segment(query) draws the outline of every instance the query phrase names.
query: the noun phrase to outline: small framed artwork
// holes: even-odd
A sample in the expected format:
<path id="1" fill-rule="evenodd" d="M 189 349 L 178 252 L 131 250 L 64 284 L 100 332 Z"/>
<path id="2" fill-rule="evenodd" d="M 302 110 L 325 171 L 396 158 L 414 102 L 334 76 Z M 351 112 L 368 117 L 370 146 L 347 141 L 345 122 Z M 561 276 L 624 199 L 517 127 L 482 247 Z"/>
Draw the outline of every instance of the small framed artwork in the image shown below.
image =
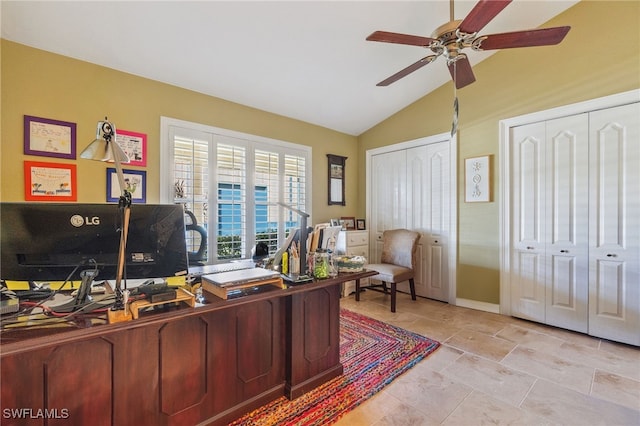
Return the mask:
<path id="1" fill-rule="evenodd" d="M 357 219 L 356 222 L 356 229 L 359 230 L 365 230 L 366 228 L 365 219 Z"/>
<path id="2" fill-rule="evenodd" d="M 491 155 L 476 157 L 465 159 L 465 202 L 488 202 L 492 201 L 491 196 Z"/>
<path id="3" fill-rule="evenodd" d="M 68 201 L 73 202 L 77 201 L 77 176 L 75 164 L 67 164 L 29 161 L 24 161 L 24 168 L 25 192 L 25 200 L 30 201 Z"/>
<path id="4" fill-rule="evenodd" d="M 132 203 L 138 203 L 142 204 L 146 203 L 146 171 L 132 170 L 123 170 L 125 184 L 132 196 Z M 120 186 L 118 181 L 118 177 L 115 168 L 107 168 L 107 202 L 118 202 L 121 195 L 122 195 Z"/>
<path id="5" fill-rule="evenodd" d="M 24 154 L 69 159 L 76 159 L 76 123 L 24 115 Z"/>
<path id="6" fill-rule="evenodd" d="M 355 218 L 353 217 L 341 217 L 341 221 L 342 223 L 343 229 L 350 230 L 354 230 L 356 229 L 355 224 Z"/>
<path id="7" fill-rule="evenodd" d="M 147 166 L 147 136 L 146 134 L 123 130 L 118 130 L 116 134 L 116 141 L 130 159 L 128 165 L 137 166 Z"/>

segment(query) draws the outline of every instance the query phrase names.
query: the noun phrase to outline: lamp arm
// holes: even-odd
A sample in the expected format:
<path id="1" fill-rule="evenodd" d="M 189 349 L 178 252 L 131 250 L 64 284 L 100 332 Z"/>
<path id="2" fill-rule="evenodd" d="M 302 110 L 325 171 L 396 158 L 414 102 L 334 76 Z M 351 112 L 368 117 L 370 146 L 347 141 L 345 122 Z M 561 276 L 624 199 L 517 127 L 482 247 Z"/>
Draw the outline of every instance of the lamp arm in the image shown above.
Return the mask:
<path id="1" fill-rule="evenodd" d="M 126 248 L 128 236 L 128 231 L 130 219 L 130 211 L 132 199 L 132 195 L 126 185 L 119 155 L 116 151 L 116 131 L 112 124 L 113 130 L 113 138 L 110 142 L 116 170 L 116 173 L 121 191 L 118 207 L 122 217 L 120 236 L 119 251 L 117 265 L 115 288 L 115 292 L 116 300 L 111 310 L 121 310 L 126 309 L 122 289 L 122 279 L 124 275 L 124 269 L 126 262 Z"/>
<path id="2" fill-rule="evenodd" d="M 291 206 L 285 203 L 281 202 L 277 202 L 276 204 L 281 206 L 300 215 L 301 217 L 306 218 L 310 217 L 310 214 L 309 214 Z"/>

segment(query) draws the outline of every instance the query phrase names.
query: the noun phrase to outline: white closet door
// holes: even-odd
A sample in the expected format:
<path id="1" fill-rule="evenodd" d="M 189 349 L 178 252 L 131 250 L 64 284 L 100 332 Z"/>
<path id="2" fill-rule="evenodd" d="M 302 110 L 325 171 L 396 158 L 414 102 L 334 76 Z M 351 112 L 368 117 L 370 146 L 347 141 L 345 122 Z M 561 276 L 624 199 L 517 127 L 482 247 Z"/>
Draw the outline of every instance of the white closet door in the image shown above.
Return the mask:
<path id="1" fill-rule="evenodd" d="M 545 322 L 545 242 L 544 226 L 545 216 L 545 171 L 544 167 L 545 157 L 545 123 L 541 122 L 512 128 L 511 133 L 511 179 L 512 187 L 511 200 L 512 240 L 510 281 L 511 285 L 511 310 L 513 315 L 519 317 L 540 322 Z"/>
<path id="2" fill-rule="evenodd" d="M 640 103 L 593 112 L 590 119 L 590 167 L 591 173 L 589 245 L 589 334 L 640 346 L 640 123 Z"/>
<path id="3" fill-rule="evenodd" d="M 449 142 L 437 142 L 407 150 L 407 198 L 408 206 L 407 227 L 422 234 L 418 249 L 418 264 L 415 281 L 417 295 L 448 302 L 448 255 L 449 249 L 448 244 L 450 224 L 450 173 Z M 408 284 L 402 284 L 402 289 L 408 291 Z"/>
<path id="4" fill-rule="evenodd" d="M 398 228 L 404 228 L 419 231 L 422 235 L 418 248 L 418 261 L 415 280 L 417 295 L 448 302 L 449 292 L 449 243 L 451 223 L 450 141 L 440 140 L 371 156 L 370 179 L 371 183 L 370 238 L 370 262 L 380 261 L 383 231 Z M 408 281 L 398 284 L 398 290 L 409 292 Z"/>
<path id="5" fill-rule="evenodd" d="M 589 203 L 588 170 L 588 113 L 546 121 L 546 138 L 545 231 L 545 315 L 547 324 L 585 333 L 588 331 L 588 210 Z"/>
<path id="6" fill-rule="evenodd" d="M 407 207 L 406 156 L 406 150 L 400 150 L 373 156 L 371 162 L 371 178 L 372 182 L 371 201 L 370 238 L 370 263 L 379 262 L 382 248 L 382 232 L 386 230 L 406 227 Z"/>

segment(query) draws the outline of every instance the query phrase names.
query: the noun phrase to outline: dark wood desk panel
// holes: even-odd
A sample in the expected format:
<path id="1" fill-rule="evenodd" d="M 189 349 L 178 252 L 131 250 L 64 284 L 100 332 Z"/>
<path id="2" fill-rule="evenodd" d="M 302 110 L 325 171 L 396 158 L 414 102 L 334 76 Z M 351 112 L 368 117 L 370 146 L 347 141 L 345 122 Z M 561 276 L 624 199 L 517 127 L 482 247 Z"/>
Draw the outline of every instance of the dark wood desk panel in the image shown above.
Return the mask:
<path id="1" fill-rule="evenodd" d="M 43 418 L 6 418 L 4 409 L 22 409 L 25 416 L 35 415 L 39 409 L 56 410 L 61 418 L 48 420 L 48 424 L 184 425 L 204 422 L 220 426 L 284 394 L 293 399 L 343 372 L 339 357 L 339 295 L 342 282 L 376 274 L 368 271 L 358 274 L 347 274 L 321 281 L 225 301 L 207 293 L 207 304 L 195 308 L 185 307 L 173 311 L 149 315 L 130 322 L 74 328 L 29 338 L 28 332 L 21 336 L 12 331 L 3 333 L 0 349 L 2 425 L 43 424 Z"/>
<path id="2" fill-rule="evenodd" d="M 287 371 L 286 396 L 292 400 L 325 382 L 343 373 L 343 368 L 340 362 L 339 309 L 340 285 L 333 285 L 295 294 L 289 298 L 287 312 L 290 319 L 287 322 L 288 331 L 287 350 L 290 359 L 287 363 Z"/>

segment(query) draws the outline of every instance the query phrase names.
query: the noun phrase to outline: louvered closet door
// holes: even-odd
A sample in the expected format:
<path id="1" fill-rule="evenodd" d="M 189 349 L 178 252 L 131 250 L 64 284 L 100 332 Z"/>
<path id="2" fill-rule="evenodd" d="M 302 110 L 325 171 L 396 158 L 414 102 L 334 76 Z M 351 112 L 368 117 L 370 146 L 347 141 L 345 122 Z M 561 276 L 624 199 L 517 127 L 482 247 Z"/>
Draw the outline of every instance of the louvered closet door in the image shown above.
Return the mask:
<path id="1" fill-rule="evenodd" d="M 636 103 L 592 113 L 590 123 L 590 166 L 591 174 L 589 244 L 590 269 L 589 282 L 589 334 L 640 346 L 640 123 L 640 104 Z"/>
<path id="2" fill-rule="evenodd" d="M 451 228 L 451 166 L 450 141 L 447 136 L 432 138 L 414 146 L 402 147 L 395 151 L 384 152 L 372 155 L 370 163 L 371 170 L 369 178 L 370 182 L 370 262 L 379 262 L 382 248 L 382 234 L 384 230 L 406 228 L 420 232 L 422 236 L 418 245 L 418 260 L 415 279 L 417 295 L 443 301 L 448 301 L 450 280 L 449 259 Z M 398 283 L 398 290 L 409 292 L 408 282 Z"/>
<path id="3" fill-rule="evenodd" d="M 371 163 L 371 196 L 370 245 L 370 263 L 379 262 L 382 249 L 382 232 L 386 230 L 406 227 L 407 207 L 406 150 L 399 150 L 372 156 Z"/>
<path id="4" fill-rule="evenodd" d="M 449 273 L 448 262 L 450 228 L 450 173 L 449 142 L 437 142 L 413 148 L 407 150 L 407 228 L 421 233 L 418 249 L 418 262 L 415 281 L 417 295 L 448 302 Z M 408 283 L 402 283 L 403 291 L 409 291 Z"/>

